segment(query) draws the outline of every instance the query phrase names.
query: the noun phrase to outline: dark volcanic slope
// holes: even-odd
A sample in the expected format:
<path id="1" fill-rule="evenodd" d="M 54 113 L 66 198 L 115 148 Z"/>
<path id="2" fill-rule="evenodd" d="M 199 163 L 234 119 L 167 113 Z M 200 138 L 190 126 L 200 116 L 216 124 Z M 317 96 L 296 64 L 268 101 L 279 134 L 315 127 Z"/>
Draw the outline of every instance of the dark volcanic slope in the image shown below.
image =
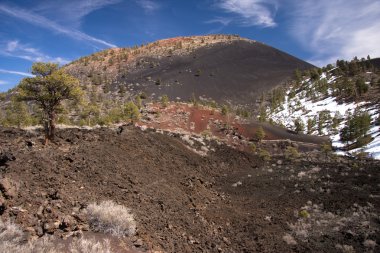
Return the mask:
<path id="1" fill-rule="evenodd" d="M 223 100 L 231 100 L 239 103 L 243 102 L 248 103 L 253 101 L 262 92 L 274 87 L 291 76 L 296 68 L 302 69 L 311 68 L 311 65 L 285 53 L 273 48 L 257 42 L 239 41 L 235 41 L 230 44 L 219 44 L 209 48 L 201 48 L 197 50 L 192 54 L 187 56 L 177 56 L 169 57 L 159 60 L 160 66 L 153 69 L 141 69 L 132 74 L 128 81 L 135 82 L 144 83 L 145 78 L 149 76 L 154 80 L 161 79 L 163 85 L 160 86 L 152 84 L 146 87 L 147 92 L 159 94 L 168 94 L 171 98 L 179 97 L 187 100 L 193 92 L 197 96 L 210 97 L 218 101 Z"/>
<path id="2" fill-rule="evenodd" d="M 107 90 L 114 92 L 123 90 L 132 95 L 142 91 L 153 98 L 157 98 L 163 94 L 167 94 L 172 99 L 188 100 L 193 94 L 197 97 L 211 98 L 219 102 L 229 101 L 235 104 L 253 104 L 258 96 L 264 91 L 268 90 L 293 76 L 295 68 L 304 69 L 312 68 L 312 65 L 274 48 L 252 40 L 228 36 L 216 35 L 214 36 L 200 36 L 176 38 L 159 41 L 142 47 L 130 49 L 112 49 L 98 53 L 94 55 L 80 59 L 65 67 L 70 73 L 81 79 L 84 84 L 101 83 L 108 86 Z"/>

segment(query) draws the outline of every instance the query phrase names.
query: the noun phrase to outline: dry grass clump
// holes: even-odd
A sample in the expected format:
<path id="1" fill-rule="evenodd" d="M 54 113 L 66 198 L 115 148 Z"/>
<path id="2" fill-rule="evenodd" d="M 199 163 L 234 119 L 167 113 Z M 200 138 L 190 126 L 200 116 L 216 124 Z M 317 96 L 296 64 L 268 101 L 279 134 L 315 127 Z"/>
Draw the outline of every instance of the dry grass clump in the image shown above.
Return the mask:
<path id="1" fill-rule="evenodd" d="M 112 253 L 111 249 L 110 244 L 108 240 L 104 240 L 104 242 L 100 242 L 93 239 L 86 239 L 82 238 L 73 240 L 66 250 L 63 245 L 52 240 L 52 238 L 45 237 L 32 241 L 27 242 L 25 234 L 16 224 L 9 222 L 3 222 L 0 218 L 0 252 L 5 253 Z"/>
<path id="2" fill-rule="evenodd" d="M 95 203 L 90 204 L 86 209 L 87 211 L 88 219 L 91 229 L 97 232 L 101 232 L 110 234 L 121 237 L 124 236 L 133 236 L 136 232 L 136 223 L 132 214 L 129 209 L 124 206 L 116 204 L 112 201 L 108 200 L 109 201 L 103 201 L 99 204 Z"/>
<path id="3" fill-rule="evenodd" d="M 70 253 L 112 253 L 111 249 L 110 242 L 109 240 L 105 240 L 102 242 L 97 241 L 93 239 L 85 239 L 81 238 L 83 239 L 74 240 L 70 245 Z"/>

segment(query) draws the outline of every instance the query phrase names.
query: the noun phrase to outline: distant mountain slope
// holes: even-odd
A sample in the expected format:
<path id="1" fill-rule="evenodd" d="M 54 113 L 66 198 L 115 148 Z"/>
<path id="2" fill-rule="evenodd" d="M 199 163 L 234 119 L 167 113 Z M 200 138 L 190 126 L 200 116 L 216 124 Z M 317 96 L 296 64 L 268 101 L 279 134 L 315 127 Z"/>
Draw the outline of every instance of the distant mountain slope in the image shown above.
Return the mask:
<path id="1" fill-rule="evenodd" d="M 153 99 L 165 94 L 170 98 L 185 101 L 189 100 L 193 95 L 198 98 L 199 96 L 220 102 L 230 102 L 234 104 L 253 104 L 257 98 L 262 92 L 274 87 L 292 76 L 295 69 L 311 69 L 312 65 L 276 49 L 258 42 L 234 36 L 220 35 L 204 36 L 183 37 L 158 41 L 144 46 L 127 49 L 110 49 L 78 60 L 64 67 L 67 71 L 77 77 L 85 84 L 90 85 L 97 84 L 107 92 L 125 92 L 127 96 L 143 92 Z"/>

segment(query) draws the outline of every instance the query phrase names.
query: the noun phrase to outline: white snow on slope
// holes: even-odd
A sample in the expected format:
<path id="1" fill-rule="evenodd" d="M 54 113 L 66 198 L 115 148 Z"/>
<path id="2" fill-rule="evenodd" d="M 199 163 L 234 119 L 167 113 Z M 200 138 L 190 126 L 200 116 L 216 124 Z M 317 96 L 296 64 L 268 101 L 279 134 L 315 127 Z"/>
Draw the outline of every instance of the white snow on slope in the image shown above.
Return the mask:
<path id="1" fill-rule="evenodd" d="M 294 123 L 297 118 L 305 124 L 305 133 L 308 119 L 314 119 L 318 121 L 319 113 L 324 111 L 326 115 L 330 115 L 331 119 L 335 117 L 344 119 L 350 112 L 351 114 L 357 109 L 370 113 L 372 125 L 368 133 L 373 137 L 373 141 L 363 147 L 358 149 L 350 150 L 348 154 L 353 154 L 361 151 L 369 153 L 374 159 L 380 159 L 380 127 L 374 124 L 379 116 L 379 110 L 374 107 L 367 106 L 365 102 L 357 103 L 338 103 L 335 97 L 332 96 L 332 90 L 330 89 L 326 92 L 330 95 L 327 97 L 317 93 L 317 97 L 314 100 L 308 97 L 305 90 L 297 93 L 293 98 L 289 97 L 291 88 L 287 91 L 284 104 L 273 111 L 267 110 L 269 116 L 276 124 L 281 124 L 290 129 L 294 129 L 295 127 Z M 339 132 L 345 125 L 345 119 L 337 125 L 336 129 L 332 129 L 331 125 L 327 124 L 318 132 L 316 128 L 310 133 L 314 135 L 328 135 L 332 141 L 333 146 L 336 148 L 341 148 L 345 145 L 340 142 Z M 332 76 L 327 79 L 327 74 L 323 73 L 320 78 L 321 80 L 325 78 L 328 84 L 333 83 L 338 77 Z M 309 78 L 302 83 L 302 88 L 312 88 L 312 84 Z M 342 154 L 339 150 L 337 153 Z"/>

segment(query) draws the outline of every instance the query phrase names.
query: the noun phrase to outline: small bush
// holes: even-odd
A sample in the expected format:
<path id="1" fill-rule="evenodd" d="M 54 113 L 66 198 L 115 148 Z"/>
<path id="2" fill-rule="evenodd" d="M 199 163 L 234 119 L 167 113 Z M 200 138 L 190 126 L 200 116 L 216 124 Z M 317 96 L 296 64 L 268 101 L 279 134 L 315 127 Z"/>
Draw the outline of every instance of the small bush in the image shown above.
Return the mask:
<path id="1" fill-rule="evenodd" d="M 262 127 L 261 126 L 259 127 L 258 128 L 255 134 L 255 138 L 260 142 L 265 138 L 266 134 Z"/>
<path id="2" fill-rule="evenodd" d="M 124 236 L 131 236 L 135 234 L 136 230 L 136 223 L 133 216 L 128 208 L 124 207 L 125 206 L 115 204 L 113 201 L 104 201 L 99 204 L 93 203 L 89 205 L 86 210 L 88 215 L 89 223 L 91 229 L 97 232 L 109 233 L 110 234 L 121 237 Z"/>
<path id="3" fill-rule="evenodd" d="M 285 157 L 288 160 L 292 160 L 297 159 L 301 156 L 300 155 L 298 151 L 297 148 L 290 146 L 288 146 L 285 151 L 284 153 Z"/>
<path id="4" fill-rule="evenodd" d="M 260 158 L 264 161 L 270 161 L 271 159 L 270 153 L 267 150 L 263 149 L 259 149 L 258 152 Z"/>

